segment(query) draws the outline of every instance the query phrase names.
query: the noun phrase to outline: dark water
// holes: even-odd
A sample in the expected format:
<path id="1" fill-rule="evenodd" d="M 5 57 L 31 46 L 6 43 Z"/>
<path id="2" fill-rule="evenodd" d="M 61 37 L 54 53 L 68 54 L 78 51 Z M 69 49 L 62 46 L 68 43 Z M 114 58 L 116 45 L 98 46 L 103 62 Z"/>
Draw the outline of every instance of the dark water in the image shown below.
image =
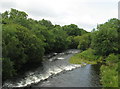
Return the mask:
<path id="1" fill-rule="evenodd" d="M 48 55 L 47 55 L 43 58 L 46 60 L 42 63 L 43 65 L 34 70 L 29 71 L 24 75 L 23 75 L 17 79 L 13 79 L 9 80 L 4 83 L 4 86 L 11 87 L 23 87 L 27 86 L 36 87 L 99 87 L 101 86 L 99 80 L 99 66 L 97 65 L 89 65 L 89 64 L 82 66 L 79 64 L 71 64 L 68 62 L 71 56 L 75 55 L 74 54 L 79 52 L 79 50 L 73 49 L 69 50 L 68 50 L 62 53 L 55 53 Z"/>
<path id="2" fill-rule="evenodd" d="M 97 73 L 93 70 L 94 68 L 95 67 L 91 65 L 87 65 L 85 66 L 84 66 L 80 68 L 75 69 L 71 71 L 65 72 L 67 73 L 62 73 L 58 75 L 48 79 L 48 80 L 41 82 L 33 86 L 34 87 L 40 87 L 38 86 L 45 87 L 101 87 L 99 80 L 99 77 Z"/>

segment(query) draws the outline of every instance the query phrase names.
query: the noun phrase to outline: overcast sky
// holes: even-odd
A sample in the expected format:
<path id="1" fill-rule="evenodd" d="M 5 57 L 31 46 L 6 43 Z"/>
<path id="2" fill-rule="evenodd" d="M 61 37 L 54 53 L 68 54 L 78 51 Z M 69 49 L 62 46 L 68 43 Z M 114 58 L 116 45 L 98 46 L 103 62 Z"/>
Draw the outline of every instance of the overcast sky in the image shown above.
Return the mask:
<path id="1" fill-rule="evenodd" d="M 25 11 L 29 16 L 31 18 L 38 20 L 44 19 L 49 20 L 54 24 L 58 24 L 61 25 L 61 26 L 70 24 L 74 24 L 78 25 L 79 28 L 82 28 L 88 31 L 90 31 L 98 25 L 96 24 L 100 24 L 103 23 L 107 21 L 111 18 L 118 18 L 118 1 L 120 0 L 0 0 L 0 12 L 3 12 L 7 10 L 10 10 L 10 8 L 14 8 L 18 10 Z"/>

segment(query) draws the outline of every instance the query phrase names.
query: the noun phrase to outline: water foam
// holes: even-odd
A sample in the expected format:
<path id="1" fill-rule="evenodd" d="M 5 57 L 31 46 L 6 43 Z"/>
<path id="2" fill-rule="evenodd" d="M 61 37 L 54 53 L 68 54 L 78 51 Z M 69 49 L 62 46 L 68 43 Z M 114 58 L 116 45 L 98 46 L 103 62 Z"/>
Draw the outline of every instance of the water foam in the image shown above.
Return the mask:
<path id="1" fill-rule="evenodd" d="M 31 72 L 27 74 L 25 78 L 21 78 L 23 79 L 16 81 L 18 82 L 11 82 L 9 81 L 4 84 L 3 87 L 23 87 L 33 84 L 43 81 L 44 81 L 53 76 L 54 75 L 56 75 L 62 72 L 67 71 L 65 72 L 70 71 L 77 68 L 81 67 L 81 65 L 77 64 L 70 64 L 62 65 L 58 64 L 58 65 L 48 68 L 47 68 L 45 73 L 38 73 L 38 70 L 36 74 L 36 72 Z M 80 51 L 75 51 L 71 50 L 73 51 L 68 51 L 68 53 L 72 54 L 70 53 L 74 54 L 72 53 L 77 53 Z M 50 61 L 52 61 L 56 59 L 56 57 L 52 57 L 51 59 L 50 57 Z M 59 58 L 62 62 L 62 59 L 66 59 L 62 57 L 57 57 L 58 60 Z M 62 54 L 63 53 L 59 54 L 62 55 Z"/>
<path id="2" fill-rule="evenodd" d="M 7 83 L 3 86 L 12 87 L 24 87 L 30 85 L 34 83 L 38 83 L 39 82 L 47 79 L 53 75 L 59 74 L 60 73 L 64 71 L 70 71 L 76 68 L 81 67 L 81 65 L 66 65 L 68 66 L 63 66 L 59 67 L 61 66 L 54 68 L 46 70 L 48 71 L 44 74 L 36 74 L 32 72 L 33 73 L 30 73 L 23 79 L 19 82 L 15 84 L 9 83 Z"/>

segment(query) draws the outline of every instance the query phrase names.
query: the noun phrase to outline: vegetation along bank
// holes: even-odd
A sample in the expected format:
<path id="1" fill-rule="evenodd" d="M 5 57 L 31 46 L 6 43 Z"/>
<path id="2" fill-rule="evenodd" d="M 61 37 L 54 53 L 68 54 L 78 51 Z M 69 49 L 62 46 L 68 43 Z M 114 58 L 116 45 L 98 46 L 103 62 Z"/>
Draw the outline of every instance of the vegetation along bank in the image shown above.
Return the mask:
<path id="1" fill-rule="evenodd" d="M 2 50 L 3 72 L 2 70 L 3 76 L 3 80 L 10 78 L 19 74 L 23 68 L 23 66 L 32 64 L 36 65 L 40 65 L 43 60 L 43 56 L 46 54 L 53 52 L 61 52 L 67 49 L 74 49 L 78 48 L 83 52 L 74 55 L 69 61 L 70 61 L 70 63 L 78 64 L 85 63 L 83 62 L 90 64 L 96 64 L 99 62 L 103 63 L 100 69 L 101 71 L 101 83 L 102 83 L 104 87 L 117 87 L 118 85 L 118 71 L 120 71 L 118 67 L 120 56 L 120 50 L 118 50 L 120 47 L 119 43 L 120 27 L 120 20 L 119 20 L 115 18 L 111 19 L 107 22 L 103 24 L 98 25 L 96 29 L 94 29 L 90 32 L 88 32 L 74 24 L 66 25 L 62 26 L 58 25 L 53 25 L 50 21 L 42 19 L 43 20 L 35 20 L 31 18 L 28 18 L 28 14 L 22 11 L 19 11 L 15 9 L 11 9 L 11 11 L 5 11 L 2 15 Z"/>

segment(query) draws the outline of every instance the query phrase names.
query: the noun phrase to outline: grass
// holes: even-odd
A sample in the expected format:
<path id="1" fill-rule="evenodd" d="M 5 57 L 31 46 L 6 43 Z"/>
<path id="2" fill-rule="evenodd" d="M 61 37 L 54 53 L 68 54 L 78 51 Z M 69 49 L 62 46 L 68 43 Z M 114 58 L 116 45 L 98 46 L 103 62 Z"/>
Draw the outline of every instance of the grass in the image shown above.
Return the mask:
<path id="1" fill-rule="evenodd" d="M 74 55 L 74 56 L 70 58 L 69 62 L 73 64 L 81 64 L 85 63 L 90 64 L 97 64 L 97 62 L 101 60 L 100 59 L 100 57 L 96 55 L 94 55 L 94 50 L 89 48 L 89 49 L 82 52 Z M 97 60 L 98 58 L 99 60 Z"/>
<path id="2" fill-rule="evenodd" d="M 118 68 L 119 70 L 118 65 L 118 55 L 110 54 L 106 59 L 106 65 L 102 65 L 100 69 L 101 71 L 101 83 L 102 83 L 104 87 L 118 87 Z"/>
<path id="3" fill-rule="evenodd" d="M 117 65 L 117 64 L 112 65 L 114 66 L 108 66 L 102 65 L 100 69 L 101 71 L 101 82 L 104 87 L 118 87 L 118 72 L 116 71 Z"/>

